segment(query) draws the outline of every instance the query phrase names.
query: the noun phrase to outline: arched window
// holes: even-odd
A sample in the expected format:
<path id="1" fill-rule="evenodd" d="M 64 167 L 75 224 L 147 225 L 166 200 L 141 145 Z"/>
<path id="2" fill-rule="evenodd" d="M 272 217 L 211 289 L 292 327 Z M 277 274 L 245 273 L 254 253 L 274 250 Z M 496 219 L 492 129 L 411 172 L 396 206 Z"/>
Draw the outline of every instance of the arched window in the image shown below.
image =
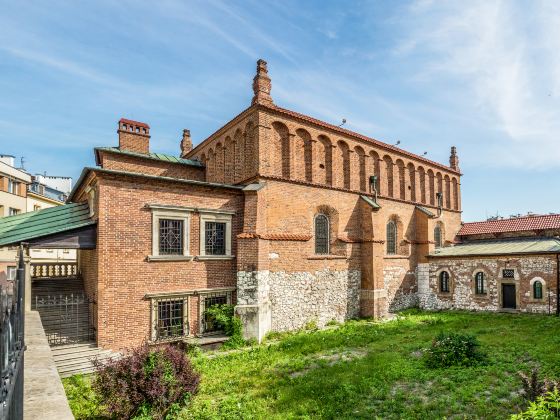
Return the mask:
<path id="1" fill-rule="evenodd" d="M 484 273 L 482 272 L 477 272 L 475 276 L 475 293 L 478 294 L 483 294 L 485 293 L 484 282 Z"/>
<path id="2" fill-rule="evenodd" d="M 315 254 L 329 254 L 329 220 L 327 216 L 323 214 L 320 214 L 315 217 Z"/>
<path id="3" fill-rule="evenodd" d="M 449 273 L 446 271 L 442 271 L 439 275 L 440 291 L 443 292 L 449 292 Z"/>
<path id="4" fill-rule="evenodd" d="M 434 237 L 435 247 L 437 248 L 441 248 L 442 246 L 442 230 L 440 226 L 438 224 L 434 229 Z"/>
<path id="5" fill-rule="evenodd" d="M 543 295 L 543 290 L 542 283 L 539 281 L 535 281 L 533 284 L 533 295 L 534 299 L 542 299 Z"/>
<path id="6" fill-rule="evenodd" d="M 396 254 L 397 252 L 397 227 L 395 222 L 390 220 L 387 224 L 386 228 L 387 242 L 387 254 L 391 255 L 392 254 Z"/>

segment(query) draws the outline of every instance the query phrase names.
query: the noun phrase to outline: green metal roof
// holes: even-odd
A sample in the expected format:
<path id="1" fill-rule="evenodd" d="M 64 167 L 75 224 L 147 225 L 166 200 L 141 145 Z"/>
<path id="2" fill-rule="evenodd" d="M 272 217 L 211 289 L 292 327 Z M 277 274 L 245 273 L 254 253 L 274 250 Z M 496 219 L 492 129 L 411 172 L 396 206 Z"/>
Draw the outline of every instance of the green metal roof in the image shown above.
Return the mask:
<path id="1" fill-rule="evenodd" d="M 182 164 L 192 166 L 203 167 L 202 163 L 195 160 L 185 159 L 178 157 L 170 155 L 159 153 L 150 153 L 146 154 L 129 151 L 121 150 L 117 148 L 113 147 L 97 147 L 94 151 L 103 151 L 144 158 Z"/>
<path id="2" fill-rule="evenodd" d="M 382 207 L 372 199 L 369 197 L 364 195 L 360 195 L 360 197 L 374 209 L 378 209 Z"/>
<path id="3" fill-rule="evenodd" d="M 530 238 L 506 239 L 487 241 L 476 241 L 468 242 L 449 247 L 440 248 L 428 256 L 432 257 L 449 257 L 472 256 L 498 255 L 529 254 L 552 253 L 560 253 L 560 239 L 551 237 L 534 237 Z"/>
<path id="4" fill-rule="evenodd" d="M 90 218 L 88 203 L 74 203 L 49 208 L 33 212 L 0 218 L 0 246 L 15 244 L 37 238 L 67 231 L 90 225 L 97 223 Z"/>

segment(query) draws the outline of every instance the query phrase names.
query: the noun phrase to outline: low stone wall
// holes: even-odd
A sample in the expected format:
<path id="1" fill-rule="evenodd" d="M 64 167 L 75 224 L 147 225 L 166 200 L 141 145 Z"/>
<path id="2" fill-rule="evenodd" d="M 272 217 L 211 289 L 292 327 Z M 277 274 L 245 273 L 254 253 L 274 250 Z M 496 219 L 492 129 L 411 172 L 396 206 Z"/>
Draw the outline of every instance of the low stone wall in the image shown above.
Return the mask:
<path id="1" fill-rule="evenodd" d="M 27 347 L 25 354 L 24 377 L 24 419 L 33 420 L 37 419 L 46 420 L 70 420 L 74 419 L 67 400 L 63 386 L 55 365 L 47 339 L 44 332 L 39 313 L 35 311 L 28 311 L 25 315 L 25 339 Z"/>
<path id="2" fill-rule="evenodd" d="M 393 313 L 409 308 L 418 306 L 418 298 L 416 280 L 416 273 L 407 271 L 404 267 L 398 266 L 387 266 L 383 268 L 384 283 L 384 287 L 387 292 L 387 307 L 388 312 Z"/>

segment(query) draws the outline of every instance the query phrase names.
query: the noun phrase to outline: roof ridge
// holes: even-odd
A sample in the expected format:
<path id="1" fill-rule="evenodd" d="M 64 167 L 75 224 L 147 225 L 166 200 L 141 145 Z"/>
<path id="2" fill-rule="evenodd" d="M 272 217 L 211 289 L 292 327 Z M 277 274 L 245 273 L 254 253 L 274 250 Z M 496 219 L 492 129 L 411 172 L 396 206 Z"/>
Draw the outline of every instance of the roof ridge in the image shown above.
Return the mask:
<path id="1" fill-rule="evenodd" d="M 553 214 L 539 215 L 529 215 L 499 219 L 482 221 L 467 222 L 463 222 L 463 225 L 471 224 L 484 223 L 489 223 L 502 222 L 515 220 L 540 218 L 549 217 L 560 216 L 560 213 L 551 213 Z"/>

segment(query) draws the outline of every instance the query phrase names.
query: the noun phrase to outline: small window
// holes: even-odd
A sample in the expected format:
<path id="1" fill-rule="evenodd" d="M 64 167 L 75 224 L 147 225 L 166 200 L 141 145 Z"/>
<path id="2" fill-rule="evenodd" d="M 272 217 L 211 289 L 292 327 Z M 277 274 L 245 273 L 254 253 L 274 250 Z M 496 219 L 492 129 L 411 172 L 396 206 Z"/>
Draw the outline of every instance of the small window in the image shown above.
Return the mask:
<path id="1" fill-rule="evenodd" d="M 200 313 L 202 314 L 201 319 L 201 332 L 204 334 L 209 334 L 222 332 L 223 327 L 208 311 L 209 308 L 219 305 L 231 305 L 231 292 L 229 292 L 213 293 L 200 296 Z"/>
<path id="2" fill-rule="evenodd" d="M 329 254 L 329 221 L 327 216 L 322 214 L 318 214 L 315 219 L 315 254 Z"/>
<path id="3" fill-rule="evenodd" d="M 38 205 L 34 205 L 34 211 L 37 211 L 41 209 L 42 208 Z"/>
<path id="4" fill-rule="evenodd" d="M 441 248 L 442 246 L 442 231 L 440 226 L 436 226 L 434 230 L 434 237 L 435 247 L 437 248 Z"/>
<path id="5" fill-rule="evenodd" d="M 10 206 L 9 211 L 9 216 L 12 216 L 20 214 L 20 210 L 15 208 L 11 208 Z"/>
<path id="6" fill-rule="evenodd" d="M 15 266 L 8 266 L 6 271 L 7 273 L 7 280 L 14 280 L 16 279 L 17 267 Z"/>
<path id="7" fill-rule="evenodd" d="M 442 271 L 439 276 L 440 290 L 442 292 L 449 292 L 449 273 L 446 271 Z"/>
<path id="8" fill-rule="evenodd" d="M 184 240 L 183 236 L 184 228 L 183 226 L 184 220 L 165 219 L 159 219 L 159 255 L 182 255 L 183 253 Z"/>
<path id="9" fill-rule="evenodd" d="M 515 271 L 513 270 L 515 269 L 503 269 L 502 273 L 502 277 L 505 278 L 514 278 Z"/>
<path id="10" fill-rule="evenodd" d="M 226 246 L 225 242 L 226 228 L 226 223 L 222 222 L 205 222 L 205 255 L 226 255 Z"/>
<path id="11" fill-rule="evenodd" d="M 535 281 L 533 284 L 533 293 L 534 299 L 542 299 L 543 297 L 543 287 L 541 282 L 539 281 Z"/>
<path id="12" fill-rule="evenodd" d="M 387 253 L 388 255 L 392 255 L 397 253 L 397 227 L 395 222 L 390 220 L 387 224 L 386 228 L 387 242 Z"/>
<path id="13" fill-rule="evenodd" d="M 477 272 L 475 276 L 475 293 L 478 294 L 485 294 L 484 279 L 484 273 L 482 272 Z"/>
<path id="14" fill-rule="evenodd" d="M 184 299 L 179 300 L 163 300 L 157 302 L 156 340 L 162 340 L 185 336 L 184 307 Z"/>

